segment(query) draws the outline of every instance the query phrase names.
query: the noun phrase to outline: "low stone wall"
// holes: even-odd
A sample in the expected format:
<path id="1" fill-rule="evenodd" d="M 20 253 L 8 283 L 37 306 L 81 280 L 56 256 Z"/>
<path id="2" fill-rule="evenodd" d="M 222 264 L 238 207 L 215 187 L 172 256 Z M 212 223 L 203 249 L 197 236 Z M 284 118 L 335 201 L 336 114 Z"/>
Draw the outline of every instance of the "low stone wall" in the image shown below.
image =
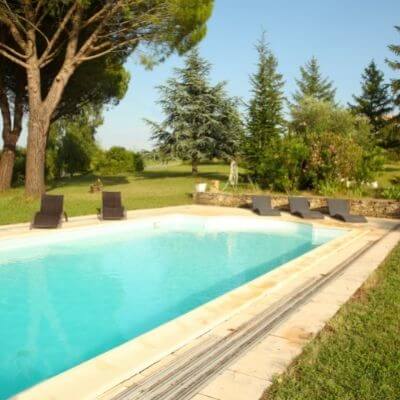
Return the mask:
<path id="1" fill-rule="evenodd" d="M 400 201 L 380 199 L 350 199 L 351 213 L 363 215 L 367 217 L 388 218 L 400 218 Z M 194 200 L 196 204 L 221 206 L 230 207 L 241 207 L 246 208 L 250 207 L 252 194 L 235 194 L 216 192 L 206 192 L 204 193 L 194 193 Z M 327 212 L 327 198 L 318 196 L 306 196 L 310 200 L 311 208 L 319 210 L 323 212 Z M 286 211 L 289 209 L 288 204 L 288 196 L 284 195 L 271 195 L 272 202 L 272 206 L 281 210 Z"/>

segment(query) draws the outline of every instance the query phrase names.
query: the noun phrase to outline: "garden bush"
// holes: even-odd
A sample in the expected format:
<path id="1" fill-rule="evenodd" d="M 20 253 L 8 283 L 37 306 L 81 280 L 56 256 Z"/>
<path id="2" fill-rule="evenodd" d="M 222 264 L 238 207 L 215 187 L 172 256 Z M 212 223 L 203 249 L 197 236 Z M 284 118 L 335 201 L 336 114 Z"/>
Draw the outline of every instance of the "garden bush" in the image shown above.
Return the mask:
<path id="1" fill-rule="evenodd" d="M 292 118 L 287 131 L 279 138 L 270 142 L 266 150 L 251 159 L 247 159 L 247 166 L 256 182 L 262 187 L 280 191 L 311 190 L 331 194 L 344 188 L 347 181 L 352 181 L 358 186 L 373 179 L 376 173 L 382 168 L 384 160 L 383 152 L 375 143 L 368 120 L 363 117 L 353 115 L 350 111 L 339 107 L 329 102 L 319 101 L 313 98 L 306 98 L 291 109 Z"/>
<path id="2" fill-rule="evenodd" d="M 259 155 L 255 173 L 255 177 L 258 184 L 263 188 L 267 188 L 272 190 L 288 192 L 298 189 L 301 185 L 302 173 L 305 163 L 309 156 L 309 150 L 301 138 L 286 136 L 282 138 L 272 141 L 267 149 L 263 154 Z"/>
<path id="3" fill-rule="evenodd" d="M 385 189 L 382 193 L 382 196 L 387 199 L 395 200 L 399 200 L 400 202 L 400 185 L 396 185 Z"/>
<path id="4" fill-rule="evenodd" d="M 144 164 L 143 157 L 138 153 L 133 152 L 126 149 L 124 147 L 114 146 L 108 150 L 99 152 L 95 157 L 94 164 L 94 170 L 101 175 L 117 175 L 121 173 L 141 173 L 144 168 Z"/>

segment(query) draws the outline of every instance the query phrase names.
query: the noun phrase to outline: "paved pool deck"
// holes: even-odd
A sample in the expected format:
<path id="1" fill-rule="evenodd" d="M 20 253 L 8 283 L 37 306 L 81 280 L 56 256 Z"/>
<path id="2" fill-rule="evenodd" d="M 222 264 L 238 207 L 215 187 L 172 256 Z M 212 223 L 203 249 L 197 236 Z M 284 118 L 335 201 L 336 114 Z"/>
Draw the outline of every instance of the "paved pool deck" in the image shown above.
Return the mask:
<path id="1" fill-rule="evenodd" d="M 399 220 L 369 219 L 367 224 L 348 224 L 339 222 L 327 217 L 320 221 L 306 221 L 284 213 L 278 219 L 312 224 L 320 226 L 350 229 L 347 234 L 324 245 L 247 284 L 224 295 L 144 335 L 44 382 L 16 396 L 15 399 L 58 399 L 151 399 L 152 393 L 144 391 L 151 378 L 155 382 L 169 366 L 194 357 L 194 350 L 227 338 L 273 307 L 278 302 L 294 293 L 309 281 L 328 274 L 340 265 L 358 254 L 341 274 L 315 293 L 302 305 L 293 309 L 289 316 L 256 340 L 250 348 L 211 374 L 183 398 L 167 394 L 161 399 L 228 400 L 258 400 L 275 375 L 284 371 L 306 344 L 324 327 L 326 323 L 357 290 L 381 263 L 400 240 Z M 255 218 L 249 210 L 208 206 L 191 205 L 158 209 L 130 211 L 127 216 L 129 220 L 177 214 L 204 216 L 231 216 Z M 0 226 L 0 241 L 49 235 L 48 231 L 29 230 L 29 224 Z M 62 231 L 100 224 L 119 224 L 125 222 L 100 222 L 95 215 L 73 218 L 63 226 Z M 172 387 L 178 383 L 171 375 L 167 384 Z"/>

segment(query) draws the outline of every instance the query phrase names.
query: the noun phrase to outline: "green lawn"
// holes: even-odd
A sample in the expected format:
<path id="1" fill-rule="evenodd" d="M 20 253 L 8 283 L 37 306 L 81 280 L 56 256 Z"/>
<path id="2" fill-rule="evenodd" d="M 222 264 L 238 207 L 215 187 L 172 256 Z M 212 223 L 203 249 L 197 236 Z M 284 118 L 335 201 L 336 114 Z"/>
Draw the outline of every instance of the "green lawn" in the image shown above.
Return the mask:
<path id="1" fill-rule="evenodd" d="M 215 179 L 226 181 L 229 173 L 229 167 L 221 164 L 200 165 L 198 178 L 191 177 L 190 166 L 175 163 L 175 164 L 160 166 L 150 165 L 141 177 L 129 176 L 103 177 L 102 180 L 106 190 L 122 192 L 124 204 L 128 210 L 187 204 L 192 203 L 191 193 L 197 180 L 208 181 Z M 65 209 L 70 216 L 84 215 L 96 213 L 96 208 L 100 206 L 101 197 L 99 193 L 93 194 L 89 193 L 89 187 L 96 180 L 92 174 L 69 179 L 65 179 L 48 189 L 49 194 L 63 194 L 65 198 Z M 16 188 L 0 195 L 0 224 L 7 224 L 30 221 L 34 212 L 38 210 L 39 202 L 24 198 L 23 188 Z"/>
<path id="2" fill-rule="evenodd" d="M 283 376 L 277 378 L 269 391 L 265 393 L 263 400 L 400 400 L 400 244 L 374 275 L 353 298 L 328 324 L 318 337 L 307 346 L 302 354 Z"/>
<path id="3" fill-rule="evenodd" d="M 385 165 L 384 169 L 377 179 L 378 182 L 380 187 L 384 188 L 395 184 L 400 184 L 400 162 L 396 163 L 392 163 Z"/>
<path id="4" fill-rule="evenodd" d="M 215 179 L 221 180 L 222 187 L 226 182 L 229 172 L 229 166 L 217 163 L 201 165 L 199 169 L 199 176 L 195 179 L 191 174 L 191 169 L 189 165 L 174 162 L 167 165 L 149 165 L 141 177 L 129 176 L 101 177 L 106 190 L 122 191 L 125 206 L 128 210 L 187 204 L 193 203 L 190 194 L 193 192 L 196 181 L 209 181 Z M 71 178 L 67 178 L 48 188 L 48 193 L 65 195 L 65 209 L 70 216 L 93 214 L 100 205 L 100 193 L 94 194 L 89 193 L 89 188 L 96 178 L 92 175 L 87 175 Z M 16 188 L 0 195 L 0 225 L 13 223 L 30 221 L 34 212 L 38 209 L 39 202 L 25 198 L 23 188 Z M 398 176 L 400 180 L 400 163 L 386 166 L 379 179 L 381 185 L 387 186 Z M 248 192 L 255 189 L 249 184 L 241 184 L 238 190 L 242 192 Z"/>

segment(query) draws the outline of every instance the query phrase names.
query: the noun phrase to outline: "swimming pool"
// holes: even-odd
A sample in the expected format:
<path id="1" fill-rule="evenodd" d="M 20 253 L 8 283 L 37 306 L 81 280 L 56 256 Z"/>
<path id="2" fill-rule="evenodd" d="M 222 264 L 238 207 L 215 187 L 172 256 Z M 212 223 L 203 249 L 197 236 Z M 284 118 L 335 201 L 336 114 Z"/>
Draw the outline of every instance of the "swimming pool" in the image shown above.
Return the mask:
<path id="1" fill-rule="evenodd" d="M 343 234 L 343 230 L 316 228 L 310 225 L 258 218 L 224 217 L 201 218 L 176 215 L 79 229 L 72 231 L 60 231 L 35 238 L 0 242 L 0 398 L 3 399 L 70 368 L 136 337 L 270 271 L 287 262 Z"/>

